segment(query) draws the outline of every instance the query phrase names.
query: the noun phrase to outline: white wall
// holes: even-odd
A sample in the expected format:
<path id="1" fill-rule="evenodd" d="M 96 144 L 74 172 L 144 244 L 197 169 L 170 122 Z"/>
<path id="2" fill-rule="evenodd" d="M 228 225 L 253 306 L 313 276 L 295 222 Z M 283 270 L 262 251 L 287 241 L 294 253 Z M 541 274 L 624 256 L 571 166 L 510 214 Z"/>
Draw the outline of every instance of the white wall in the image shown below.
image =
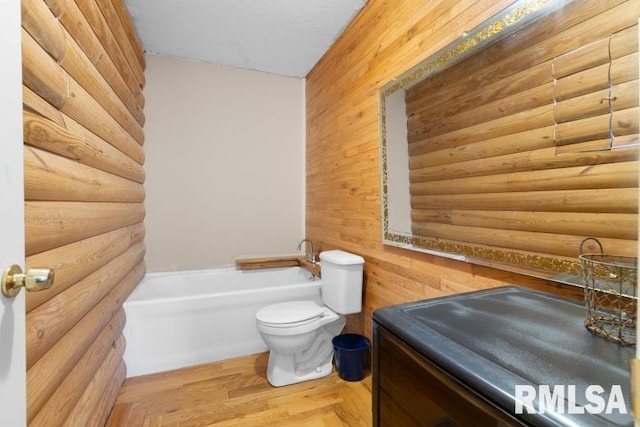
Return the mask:
<path id="1" fill-rule="evenodd" d="M 197 269 L 231 265 L 237 257 L 294 254 L 304 229 L 304 79 L 287 77 L 158 55 L 147 55 L 145 104 L 146 238 L 148 272 Z"/>

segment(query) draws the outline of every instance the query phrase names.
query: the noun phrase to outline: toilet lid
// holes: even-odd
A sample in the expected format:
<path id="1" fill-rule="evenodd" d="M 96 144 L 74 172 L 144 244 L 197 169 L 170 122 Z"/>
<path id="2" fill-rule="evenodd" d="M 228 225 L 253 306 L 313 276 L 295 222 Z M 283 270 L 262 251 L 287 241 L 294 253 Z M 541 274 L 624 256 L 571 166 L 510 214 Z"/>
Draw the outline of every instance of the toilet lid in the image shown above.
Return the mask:
<path id="1" fill-rule="evenodd" d="M 279 325 L 305 322 L 323 315 L 322 307 L 312 301 L 296 301 L 292 302 L 279 303 L 268 306 L 261 309 L 257 312 L 256 317 L 258 321 L 264 324 L 272 324 Z"/>

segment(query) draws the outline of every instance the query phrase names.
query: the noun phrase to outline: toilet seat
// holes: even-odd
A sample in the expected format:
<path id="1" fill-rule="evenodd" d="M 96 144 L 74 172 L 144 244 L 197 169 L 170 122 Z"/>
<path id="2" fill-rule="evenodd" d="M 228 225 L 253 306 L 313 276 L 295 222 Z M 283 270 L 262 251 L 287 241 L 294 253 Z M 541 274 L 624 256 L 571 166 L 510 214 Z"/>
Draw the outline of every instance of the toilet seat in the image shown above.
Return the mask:
<path id="1" fill-rule="evenodd" d="M 256 315 L 257 327 L 262 332 L 274 335 L 295 335 L 305 333 L 315 329 L 326 323 L 336 320 L 339 316 L 328 308 L 320 305 L 312 301 L 295 301 L 293 302 L 278 303 L 263 308 L 258 311 Z"/>
<path id="2" fill-rule="evenodd" d="M 312 301 L 295 301 L 293 302 L 278 303 L 263 308 L 258 311 L 256 315 L 257 321 L 265 325 L 273 327 L 292 327 L 307 323 L 316 319 L 322 316 L 324 312 L 322 307 Z"/>

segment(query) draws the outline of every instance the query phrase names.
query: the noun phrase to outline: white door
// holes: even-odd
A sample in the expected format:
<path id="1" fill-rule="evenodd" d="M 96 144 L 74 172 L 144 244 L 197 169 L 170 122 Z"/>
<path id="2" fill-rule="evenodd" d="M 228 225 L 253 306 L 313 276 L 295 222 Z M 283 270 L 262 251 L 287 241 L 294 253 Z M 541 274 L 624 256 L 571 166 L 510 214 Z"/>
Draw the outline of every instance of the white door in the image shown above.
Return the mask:
<path id="1" fill-rule="evenodd" d="M 0 54 L 2 65 L 0 65 L 0 268 L 0 276 L 11 264 L 19 264 L 24 270 L 24 220 L 22 124 L 21 41 L 20 0 L 0 0 Z M 2 426 L 17 427 L 26 425 L 26 373 L 25 340 L 25 291 L 21 290 L 17 297 L 10 299 L 0 295 L 0 417 Z"/>

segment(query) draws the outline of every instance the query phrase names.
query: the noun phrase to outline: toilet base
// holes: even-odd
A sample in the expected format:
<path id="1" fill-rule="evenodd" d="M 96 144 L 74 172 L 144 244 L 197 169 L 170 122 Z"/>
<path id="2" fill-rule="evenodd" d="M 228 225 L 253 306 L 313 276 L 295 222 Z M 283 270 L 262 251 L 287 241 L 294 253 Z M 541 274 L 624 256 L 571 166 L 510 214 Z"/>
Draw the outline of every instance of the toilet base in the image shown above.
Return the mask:
<path id="1" fill-rule="evenodd" d="M 320 328 L 311 344 L 307 348 L 292 354 L 285 354 L 272 349 L 269 356 L 266 376 L 270 384 L 277 387 L 284 386 L 320 378 L 330 375 L 333 369 L 333 348 L 332 339 L 341 332 L 345 324 L 345 318 L 340 316 L 337 320 Z"/>
<path id="2" fill-rule="evenodd" d="M 316 379 L 331 375 L 333 368 L 332 363 L 332 359 L 322 365 L 313 371 L 305 373 L 299 375 L 292 371 L 282 369 L 283 361 L 282 359 L 272 363 L 273 359 L 273 352 L 271 352 L 267 369 L 267 379 L 272 386 L 279 387 Z M 289 355 L 280 355 L 285 357 L 293 357 Z M 285 360 L 284 364 L 288 364 Z"/>

